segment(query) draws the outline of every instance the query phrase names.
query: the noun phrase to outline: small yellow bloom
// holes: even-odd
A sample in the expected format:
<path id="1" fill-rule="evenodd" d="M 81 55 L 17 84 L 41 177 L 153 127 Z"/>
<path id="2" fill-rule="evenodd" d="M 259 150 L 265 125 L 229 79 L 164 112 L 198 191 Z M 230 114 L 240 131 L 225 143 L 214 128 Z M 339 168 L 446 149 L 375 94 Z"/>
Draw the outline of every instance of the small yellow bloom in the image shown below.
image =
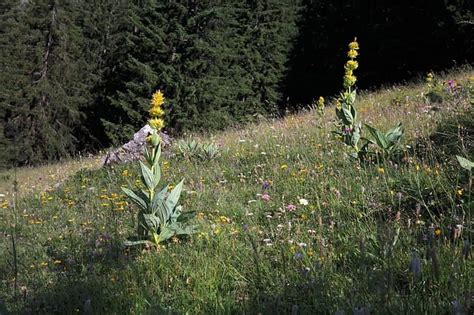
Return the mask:
<path id="1" fill-rule="evenodd" d="M 463 189 L 458 189 L 456 192 L 458 196 L 462 196 L 463 194 Z"/>
<path id="2" fill-rule="evenodd" d="M 381 168 L 378 168 L 378 173 L 380 174 L 384 174 L 385 172 L 384 168 L 383 167 L 379 167 Z"/>
<path id="3" fill-rule="evenodd" d="M 426 81 L 429 83 L 433 81 L 434 76 L 435 75 L 431 72 L 427 74 Z"/>
<path id="4" fill-rule="evenodd" d="M 354 41 L 350 43 L 349 42 L 349 46 L 350 50 L 357 50 L 359 49 L 359 45 L 357 41 L 357 38 L 354 38 Z"/>
<path id="5" fill-rule="evenodd" d="M 288 165 L 284 164 L 283 163 L 280 167 L 280 169 L 284 169 L 288 168 Z"/>
<path id="6" fill-rule="evenodd" d="M 164 127 L 164 120 L 160 118 L 151 118 L 148 123 L 150 126 L 152 128 L 159 131 L 160 130 Z"/>
<path id="7" fill-rule="evenodd" d="M 440 229 L 439 227 L 435 229 L 434 232 L 434 233 L 436 236 L 440 236 L 442 233 L 441 227 Z"/>
<path id="8" fill-rule="evenodd" d="M 348 60 L 345 65 L 345 70 L 348 71 L 352 71 L 357 69 L 358 67 L 358 62 L 354 60 Z"/>
<path id="9" fill-rule="evenodd" d="M 165 100 L 163 93 L 159 90 L 152 95 L 151 106 L 154 107 L 160 107 L 164 102 L 164 98 Z"/>
<path id="10" fill-rule="evenodd" d="M 358 55 L 358 54 L 357 50 L 352 49 L 348 52 L 347 56 L 352 59 L 356 58 Z"/>
<path id="11" fill-rule="evenodd" d="M 357 79 L 356 76 L 355 76 L 351 74 L 346 74 L 344 77 L 344 86 L 347 88 L 352 86 L 356 83 Z"/>
<path id="12" fill-rule="evenodd" d="M 160 107 L 154 106 L 149 109 L 149 113 L 151 117 L 155 118 L 156 117 L 160 117 L 164 115 L 164 110 Z"/>

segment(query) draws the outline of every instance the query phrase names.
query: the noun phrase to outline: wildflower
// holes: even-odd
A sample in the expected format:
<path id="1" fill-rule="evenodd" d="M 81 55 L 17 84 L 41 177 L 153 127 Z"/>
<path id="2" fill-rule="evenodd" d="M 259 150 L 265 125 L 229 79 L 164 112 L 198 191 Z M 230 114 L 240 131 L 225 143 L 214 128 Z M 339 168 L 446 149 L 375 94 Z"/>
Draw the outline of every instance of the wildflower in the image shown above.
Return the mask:
<path id="1" fill-rule="evenodd" d="M 160 117 L 164 115 L 164 110 L 160 107 L 152 107 L 149 109 L 149 113 L 151 117 Z"/>
<path id="2" fill-rule="evenodd" d="M 164 126 L 164 120 L 160 118 L 153 118 L 149 120 L 148 123 L 150 126 L 152 128 L 156 130 L 161 130 Z"/>
<path id="3" fill-rule="evenodd" d="M 351 74 L 347 74 L 344 76 L 344 80 L 343 84 L 345 88 L 348 88 L 352 86 L 356 83 L 357 79 L 356 76 L 355 76 Z"/>
<path id="4" fill-rule="evenodd" d="M 287 164 L 283 164 L 279 167 L 282 169 L 284 169 L 288 168 L 288 165 Z"/>
<path id="5" fill-rule="evenodd" d="M 437 237 L 441 235 L 442 233 L 442 232 L 441 228 L 437 227 L 434 231 L 435 236 L 437 236 Z"/>
<path id="6" fill-rule="evenodd" d="M 294 259 L 298 260 L 303 258 L 303 254 L 300 252 L 296 252 L 294 255 Z"/>
<path id="7" fill-rule="evenodd" d="M 349 49 L 347 56 L 352 59 L 354 59 L 358 56 L 358 52 L 356 50 L 352 49 L 350 51 Z"/>
<path id="8" fill-rule="evenodd" d="M 458 189 L 456 192 L 458 196 L 462 196 L 463 194 L 463 189 Z"/>
<path id="9" fill-rule="evenodd" d="M 299 204 L 305 206 L 309 204 L 308 200 L 304 199 L 305 198 L 300 198 L 299 200 Z"/>
<path id="10" fill-rule="evenodd" d="M 431 83 L 433 81 L 434 75 L 432 72 L 430 72 L 428 74 L 427 73 L 426 82 Z"/>
<path id="11" fill-rule="evenodd" d="M 354 38 L 354 41 L 350 43 L 349 44 L 349 49 L 352 50 L 357 50 L 359 49 L 359 45 L 357 41 L 357 38 Z"/>
<path id="12" fill-rule="evenodd" d="M 384 174 L 385 172 L 384 168 L 383 167 L 379 167 L 381 168 L 377 168 L 379 169 L 377 170 L 379 174 Z"/>
<path id="13" fill-rule="evenodd" d="M 286 209 L 291 212 L 295 211 L 296 210 L 296 206 L 292 204 L 288 204 L 290 205 L 287 205 Z"/>
<path id="14" fill-rule="evenodd" d="M 354 60 L 348 60 L 345 65 L 344 67 L 346 71 L 352 71 L 357 69 L 358 67 L 358 62 Z"/>
<path id="15" fill-rule="evenodd" d="M 271 184 L 269 181 L 265 180 L 262 185 L 262 189 L 265 190 L 269 188 L 270 188 Z"/>
<path id="16" fill-rule="evenodd" d="M 323 112 L 325 105 L 325 101 L 323 97 L 321 96 L 320 96 L 316 104 L 317 106 L 318 111 L 321 113 Z"/>
<path id="17" fill-rule="evenodd" d="M 154 107 L 160 107 L 164 102 L 164 97 L 163 93 L 159 90 L 152 95 L 151 106 Z"/>
<path id="18" fill-rule="evenodd" d="M 353 130 L 353 128 L 349 126 L 348 128 L 348 126 L 344 126 L 343 129 L 343 133 L 346 134 L 350 134 Z"/>
<path id="19" fill-rule="evenodd" d="M 261 199 L 267 202 L 270 201 L 271 198 L 269 194 L 265 193 L 261 196 Z"/>

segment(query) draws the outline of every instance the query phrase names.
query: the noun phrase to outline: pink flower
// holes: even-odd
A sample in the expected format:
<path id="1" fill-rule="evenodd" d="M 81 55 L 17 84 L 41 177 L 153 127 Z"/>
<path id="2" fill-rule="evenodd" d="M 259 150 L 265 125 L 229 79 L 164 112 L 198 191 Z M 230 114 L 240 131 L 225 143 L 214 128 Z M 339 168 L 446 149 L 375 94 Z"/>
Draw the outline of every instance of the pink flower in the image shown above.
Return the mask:
<path id="1" fill-rule="evenodd" d="M 296 206 L 292 204 L 288 204 L 290 205 L 287 205 L 286 209 L 290 212 L 292 212 L 296 210 Z"/>
<path id="2" fill-rule="evenodd" d="M 271 198 L 269 194 L 265 193 L 261 195 L 261 199 L 267 202 L 270 201 Z"/>

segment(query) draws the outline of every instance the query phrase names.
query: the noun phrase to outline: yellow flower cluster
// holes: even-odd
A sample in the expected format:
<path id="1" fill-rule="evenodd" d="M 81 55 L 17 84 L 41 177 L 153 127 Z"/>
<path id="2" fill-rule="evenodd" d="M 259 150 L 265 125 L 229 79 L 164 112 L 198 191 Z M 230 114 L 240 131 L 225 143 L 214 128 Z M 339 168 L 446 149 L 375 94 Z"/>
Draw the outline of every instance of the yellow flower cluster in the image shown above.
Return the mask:
<path id="1" fill-rule="evenodd" d="M 323 109 L 325 105 L 325 101 L 323 97 L 321 96 L 320 96 L 317 103 L 318 108 Z"/>
<path id="2" fill-rule="evenodd" d="M 325 104 L 325 100 L 321 95 L 316 103 L 317 109 L 317 110 L 319 114 L 323 114 L 324 112 Z"/>
<path id="3" fill-rule="evenodd" d="M 357 38 L 355 38 L 354 41 L 349 44 L 349 50 L 347 55 L 350 58 L 345 65 L 344 86 L 346 88 L 350 88 L 356 83 L 357 79 L 355 75 L 353 75 L 353 71 L 357 69 L 358 67 L 358 63 L 355 59 L 358 55 L 359 43 L 358 45 Z"/>
<path id="4" fill-rule="evenodd" d="M 434 78 L 434 74 L 431 72 L 429 72 L 426 77 L 426 81 L 427 83 L 431 83 L 432 82 Z"/>
<path id="5" fill-rule="evenodd" d="M 164 126 L 164 122 L 163 118 L 164 114 L 164 111 L 161 106 L 163 105 L 165 99 L 163 93 L 159 90 L 153 94 L 151 101 L 151 108 L 149 109 L 149 113 L 151 117 L 148 123 L 150 127 L 158 131 L 162 129 Z"/>

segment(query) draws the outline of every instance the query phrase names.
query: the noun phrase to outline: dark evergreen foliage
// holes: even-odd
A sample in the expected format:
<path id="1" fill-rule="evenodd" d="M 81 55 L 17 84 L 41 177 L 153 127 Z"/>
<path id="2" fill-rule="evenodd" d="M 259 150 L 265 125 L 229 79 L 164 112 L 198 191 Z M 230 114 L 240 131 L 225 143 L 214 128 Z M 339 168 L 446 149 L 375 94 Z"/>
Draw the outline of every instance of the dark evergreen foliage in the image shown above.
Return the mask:
<path id="1" fill-rule="evenodd" d="M 473 62 L 472 1 L 455 0 L 443 1 L 387 1 L 256 0 L 232 1 L 210 0 L 91 1 L 27 0 L 5 0 L 0 3 L 0 71 L 0 167 L 7 167 L 14 161 L 24 165 L 60 158 L 83 151 L 91 151 L 124 142 L 146 122 L 150 96 L 156 89 L 162 89 L 167 99 L 165 106 L 167 130 L 175 134 L 191 130 L 221 129 L 231 125 L 243 123 L 305 105 L 318 95 L 330 95 L 340 88 L 346 43 L 357 35 L 363 49 L 359 60 L 364 69 L 359 74 L 359 87 L 365 87 L 405 79 L 418 73 L 450 66 L 452 61 Z"/>

